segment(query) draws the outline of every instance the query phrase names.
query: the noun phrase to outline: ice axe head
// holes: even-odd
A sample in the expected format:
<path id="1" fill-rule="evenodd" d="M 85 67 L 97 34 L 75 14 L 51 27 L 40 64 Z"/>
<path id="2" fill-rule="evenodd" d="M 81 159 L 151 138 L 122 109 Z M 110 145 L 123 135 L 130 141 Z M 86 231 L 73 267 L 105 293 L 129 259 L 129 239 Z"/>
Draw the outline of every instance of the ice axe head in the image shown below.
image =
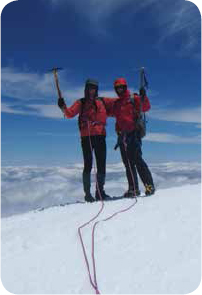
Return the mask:
<path id="1" fill-rule="evenodd" d="M 63 70 L 61 69 L 63 68 L 55 67 L 50 70 L 48 71 L 51 72 L 54 74 L 54 78 L 55 80 L 56 86 L 58 93 L 59 98 L 63 97 L 62 96 L 60 89 L 59 84 L 57 73 L 59 70 Z"/>
<path id="2" fill-rule="evenodd" d="M 56 73 L 61 70 L 63 70 L 63 68 L 59 67 L 55 67 L 51 69 L 47 72 L 51 72 Z"/>

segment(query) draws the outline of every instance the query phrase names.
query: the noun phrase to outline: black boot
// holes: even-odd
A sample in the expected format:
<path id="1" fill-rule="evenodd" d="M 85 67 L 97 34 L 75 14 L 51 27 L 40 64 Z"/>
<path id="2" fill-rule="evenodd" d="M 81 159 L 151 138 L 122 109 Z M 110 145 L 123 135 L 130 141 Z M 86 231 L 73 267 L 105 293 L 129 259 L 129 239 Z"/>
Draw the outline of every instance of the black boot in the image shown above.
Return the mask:
<path id="1" fill-rule="evenodd" d="M 146 196 L 150 196 L 154 194 L 155 192 L 155 188 L 153 184 L 145 184 L 145 194 Z"/>
<path id="2" fill-rule="evenodd" d="M 85 194 L 84 198 L 86 202 L 94 202 L 95 200 L 92 196 L 90 192 L 90 183 L 91 185 L 90 178 L 90 173 L 87 173 L 83 172 L 83 186 Z"/>
<path id="3" fill-rule="evenodd" d="M 110 196 L 106 194 L 104 190 L 100 191 L 100 194 L 98 190 L 96 190 L 95 197 L 96 201 L 103 200 L 108 200 L 112 198 Z"/>
<path id="4" fill-rule="evenodd" d="M 90 202 L 91 203 L 95 201 L 95 199 L 93 198 L 91 194 L 86 194 L 84 197 L 84 198 L 86 202 Z"/>
<path id="5" fill-rule="evenodd" d="M 137 197 L 141 195 L 141 193 L 139 189 L 136 189 L 134 193 L 134 189 L 130 189 L 124 193 L 123 197 L 126 198 L 132 198 Z"/>
<path id="6" fill-rule="evenodd" d="M 105 200 L 110 199 L 110 196 L 107 195 L 104 190 L 105 178 L 105 174 L 102 174 L 98 173 L 97 176 L 97 186 L 99 187 L 96 187 L 95 199 L 98 201 L 101 200 Z"/>

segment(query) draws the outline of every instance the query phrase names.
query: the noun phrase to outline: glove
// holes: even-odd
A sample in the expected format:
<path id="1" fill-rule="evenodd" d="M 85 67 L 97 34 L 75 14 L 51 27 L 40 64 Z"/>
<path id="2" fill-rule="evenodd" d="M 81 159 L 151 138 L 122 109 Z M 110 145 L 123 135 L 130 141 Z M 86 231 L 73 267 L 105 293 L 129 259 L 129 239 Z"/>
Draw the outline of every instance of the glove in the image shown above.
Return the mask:
<path id="1" fill-rule="evenodd" d="M 66 105 L 64 99 L 65 98 L 59 98 L 58 100 L 58 104 L 59 108 L 63 109 Z"/>
<path id="2" fill-rule="evenodd" d="M 142 96 L 142 97 L 146 96 L 146 91 L 144 87 L 141 87 L 139 91 L 140 96 Z"/>

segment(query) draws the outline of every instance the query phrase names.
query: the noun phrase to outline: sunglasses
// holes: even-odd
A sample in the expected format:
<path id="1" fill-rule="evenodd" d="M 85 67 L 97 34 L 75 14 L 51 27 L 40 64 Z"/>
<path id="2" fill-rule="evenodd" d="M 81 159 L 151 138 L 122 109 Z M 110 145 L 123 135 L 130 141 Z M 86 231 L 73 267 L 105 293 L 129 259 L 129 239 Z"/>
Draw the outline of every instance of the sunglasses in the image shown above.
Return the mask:
<path id="1" fill-rule="evenodd" d="M 125 87 L 125 85 L 118 85 L 114 88 L 119 89 L 124 89 Z"/>

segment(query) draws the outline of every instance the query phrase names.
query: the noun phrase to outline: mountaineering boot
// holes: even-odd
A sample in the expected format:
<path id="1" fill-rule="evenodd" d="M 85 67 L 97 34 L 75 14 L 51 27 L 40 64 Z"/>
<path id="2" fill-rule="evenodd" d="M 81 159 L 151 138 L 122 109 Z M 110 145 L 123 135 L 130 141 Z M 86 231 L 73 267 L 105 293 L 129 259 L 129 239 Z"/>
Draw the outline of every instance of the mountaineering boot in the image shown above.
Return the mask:
<path id="1" fill-rule="evenodd" d="M 96 189 L 95 197 L 96 201 L 103 200 L 109 200 L 112 198 L 110 196 L 106 194 L 104 190 L 101 190 L 99 195 L 99 191 L 97 190 Z"/>
<path id="2" fill-rule="evenodd" d="M 84 198 L 86 202 L 90 202 L 91 203 L 95 201 L 95 199 L 93 198 L 91 194 L 86 194 L 84 197 Z"/>
<path id="3" fill-rule="evenodd" d="M 150 184 L 145 184 L 145 194 L 146 196 L 150 196 L 154 194 L 155 193 L 155 189 L 154 185 Z"/>
<path id="4" fill-rule="evenodd" d="M 98 201 L 101 200 L 109 200 L 110 198 L 110 196 L 106 194 L 104 190 L 105 178 L 105 174 L 102 174 L 98 173 L 97 176 L 97 186 L 99 187 L 96 187 L 95 199 Z"/>
<path id="5" fill-rule="evenodd" d="M 126 198 L 132 198 L 140 196 L 141 193 L 139 189 L 137 189 L 136 188 L 135 193 L 133 189 L 130 189 L 124 193 L 123 197 Z"/>
<path id="6" fill-rule="evenodd" d="M 95 200 L 92 196 L 90 192 L 90 173 L 87 173 L 83 172 L 83 187 L 85 194 L 84 198 L 86 202 L 94 202 Z"/>

